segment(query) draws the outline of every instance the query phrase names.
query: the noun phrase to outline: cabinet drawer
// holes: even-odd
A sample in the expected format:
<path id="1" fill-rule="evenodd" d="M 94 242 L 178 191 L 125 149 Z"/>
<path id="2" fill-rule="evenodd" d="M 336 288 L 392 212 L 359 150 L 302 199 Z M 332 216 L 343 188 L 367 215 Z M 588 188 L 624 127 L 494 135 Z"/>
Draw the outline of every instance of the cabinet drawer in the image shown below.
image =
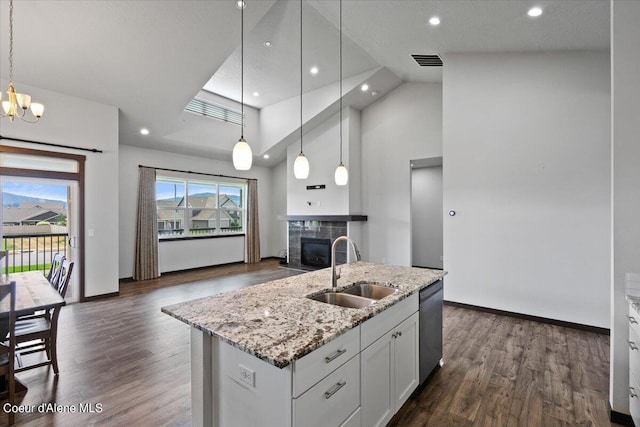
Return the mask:
<path id="1" fill-rule="evenodd" d="M 629 323 L 629 327 L 633 329 L 636 335 L 640 337 L 640 305 L 637 303 L 629 302 L 629 310 L 627 318 Z"/>
<path id="2" fill-rule="evenodd" d="M 341 427 L 361 427 L 361 409 L 359 406 L 358 408 L 355 412 L 350 415 L 348 419 L 343 422 L 340 426 Z"/>
<path id="3" fill-rule="evenodd" d="M 415 293 L 406 298 L 366 321 L 361 326 L 361 348 L 363 349 L 367 347 L 414 313 L 418 311 L 419 307 L 419 299 L 418 292 Z"/>
<path id="4" fill-rule="evenodd" d="M 628 340 L 629 352 L 629 368 L 632 374 L 635 378 L 637 383 L 640 379 L 640 337 L 638 336 L 633 328 L 629 328 L 629 336 Z"/>
<path id="5" fill-rule="evenodd" d="M 293 371 L 293 396 L 298 397 L 319 381 L 325 377 L 359 353 L 360 349 L 360 326 L 358 326 L 298 360 L 294 362 Z"/>
<path id="6" fill-rule="evenodd" d="M 629 377 L 629 410 L 635 425 L 640 425 L 640 388 L 630 372 Z"/>
<path id="7" fill-rule="evenodd" d="M 293 399 L 293 408 L 294 426 L 303 427 L 329 427 L 338 426 L 348 418 L 360 405 L 360 358 L 356 356 L 352 358 L 334 372 L 325 378 L 298 398 Z"/>

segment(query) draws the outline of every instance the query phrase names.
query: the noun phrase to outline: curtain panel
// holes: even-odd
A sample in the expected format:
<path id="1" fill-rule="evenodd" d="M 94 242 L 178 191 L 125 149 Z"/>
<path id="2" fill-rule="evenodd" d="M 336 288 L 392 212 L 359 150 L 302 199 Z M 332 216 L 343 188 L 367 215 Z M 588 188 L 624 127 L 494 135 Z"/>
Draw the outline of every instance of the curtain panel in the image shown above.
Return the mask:
<path id="1" fill-rule="evenodd" d="M 258 212 L 258 201 L 257 180 L 251 179 L 248 182 L 248 199 L 247 216 L 246 239 L 245 246 L 246 250 L 245 259 L 245 263 L 255 263 L 260 262 L 261 258 L 260 253 L 260 244 Z"/>
<path id="2" fill-rule="evenodd" d="M 137 209 L 137 224 L 133 280 L 145 280 L 160 277 L 158 259 L 158 231 L 156 201 L 156 172 L 154 168 L 139 167 L 139 179 Z"/>

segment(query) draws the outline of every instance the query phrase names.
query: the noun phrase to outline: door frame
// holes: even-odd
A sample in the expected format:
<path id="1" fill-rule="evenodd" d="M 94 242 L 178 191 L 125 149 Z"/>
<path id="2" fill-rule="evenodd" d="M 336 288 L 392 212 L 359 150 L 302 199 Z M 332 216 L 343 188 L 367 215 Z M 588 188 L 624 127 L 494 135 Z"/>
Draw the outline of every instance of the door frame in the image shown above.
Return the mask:
<path id="1" fill-rule="evenodd" d="M 413 170 L 432 167 L 442 167 L 444 172 L 444 167 L 443 156 L 436 156 L 432 157 L 409 160 L 409 218 L 410 216 L 409 225 L 409 259 L 411 266 L 414 266 L 413 251 L 413 224 L 414 220 L 413 215 Z M 443 234 L 443 256 L 444 254 L 444 232 Z M 444 219 L 444 210 L 442 213 Z M 443 261 L 443 269 L 444 267 L 444 259 Z M 428 268 L 434 268 L 433 266 Z"/>
<path id="2" fill-rule="evenodd" d="M 85 214 L 84 198 L 85 178 L 85 166 L 86 156 L 67 153 L 63 153 L 43 150 L 37 150 L 19 147 L 0 145 L 0 153 L 12 153 L 45 157 L 70 159 L 78 162 L 78 172 L 67 172 L 45 171 L 41 170 L 0 167 L 0 176 L 8 176 L 34 178 L 55 179 L 78 182 L 78 225 L 80 246 L 79 251 L 79 257 L 78 261 L 80 270 L 79 279 L 79 303 L 85 300 Z"/>

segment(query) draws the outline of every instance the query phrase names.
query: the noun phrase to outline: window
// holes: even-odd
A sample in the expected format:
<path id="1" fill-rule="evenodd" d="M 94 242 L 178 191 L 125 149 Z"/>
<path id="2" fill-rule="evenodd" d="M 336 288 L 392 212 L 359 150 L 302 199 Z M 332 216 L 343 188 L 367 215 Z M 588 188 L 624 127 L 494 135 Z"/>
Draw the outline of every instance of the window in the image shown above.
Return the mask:
<path id="1" fill-rule="evenodd" d="M 245 204 L 246 184 L 186 179 L 159 176 L 156 180 L 156 197 L 159 238 L 167 238 L 243 234 L 246 214 Z"/>

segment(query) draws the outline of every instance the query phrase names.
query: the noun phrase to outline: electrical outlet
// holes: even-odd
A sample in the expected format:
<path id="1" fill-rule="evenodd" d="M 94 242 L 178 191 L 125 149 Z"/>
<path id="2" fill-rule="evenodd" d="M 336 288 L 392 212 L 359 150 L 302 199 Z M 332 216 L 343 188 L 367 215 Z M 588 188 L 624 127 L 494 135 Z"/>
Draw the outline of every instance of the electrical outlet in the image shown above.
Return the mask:
<path id="1" fill-rule="evenodd" d="M 255 371 L 250 369 L 246 367 L 241 364 L 239 364 L 239 380 L 244 383 L 252 387 L 255 387 Z"/>

